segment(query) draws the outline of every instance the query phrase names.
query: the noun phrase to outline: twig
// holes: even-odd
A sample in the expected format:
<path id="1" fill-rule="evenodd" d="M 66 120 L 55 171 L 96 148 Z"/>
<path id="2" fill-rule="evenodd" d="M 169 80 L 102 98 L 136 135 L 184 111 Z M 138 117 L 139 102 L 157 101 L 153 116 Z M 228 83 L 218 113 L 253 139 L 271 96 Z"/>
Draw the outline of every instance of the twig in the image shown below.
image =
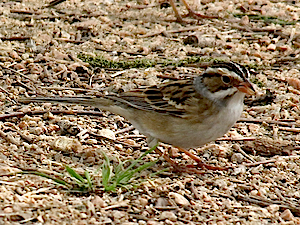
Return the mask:
<path id="1" fill-rule="evenodd" d="M 0 37 L 1 40 L 4 41 L 24 41 L 29 39 L 32 37 L 22 36 L 14 36 L 10 37 Z"/>
<path id="2" fill-rule="evenodd" d="M 75 92 L 98 92 L 98 90 L 92 89 L 77 88 L 63 87 L 40 87 L 38 88 L 49 90 L 59 90 L 57 91 L 64 90 L 71 90 Z"/>
<path id="3" fill-rule="evenodd" d="M 224 138 L 220 138 L 215 141 L 253 141 L 257 139 L 256 137 L 237 137 L 239 138 L 235 137 L 222 137 Z"/>
<path id="4" fill-rule="evenodd" d="M 140 38 L 145 38 L 154 36 L 159 35 L 165 32 L 166 32 L 167 36 L 168 35 L 172 33 L 178 33 L 197 30 L 201 27 L 197 26 L 192 26 L 194 27 L 188 27 L 180 29 L 168 30 L 164 30 L 150 33 L 143 35 L 140 36 Z"/>
<path id="5" fill-rule="evenodd" d="M 115 132 L 115 135 L 122 133 L 124 133 L 132 130 L 135 129 L 133 126 L 129 126 L 129 127 L 119 130 Z"/>
<path id="6" fill-rule="evenodd" d="M 129 139 L 134 138 L 144 138 L 147 136 L 143 135 L 125 135 L 127 136 L 123 136 L 119 138 L 120 140 L 125 139 L 131 138 Z"/>
<path id="7" fill-rule="evenodd" d="M 59 4 L 67 0 L 55 0 L 51 1 L 47 6 L 43 7 L 45 8 L 45 7 L 49 8 Z"/>
<path id="8" fill-rule="evenodd" d="M 284 127 L 278 127 L 279 130 L 288 131 L 289 132 L 300 133 L 300 128 L 296 128 Z"/>
<path id="9" fill-rule="evenodd" d="M 300 127 L 300 124 L 295 122 L 286 122 L 274 120 L 257 119 L 253 119 L 242 118 L 236 122 L 254 123 L 264 123 L 275 124 L 283 126 L 291 126 Z"/>
<path id="10" fill-rule="evenodd" d="M 10 12 L 12 13 L 27 14 L 31 14 L 29 15 L 34 14 L 41 14 L 41 12 L 32 10 L 20 9 L 11 9 Z"/>
<path id="11" fill-rule="evenodd" d="M 21 138 L 25 140 L 27 142 L 31 144 L 33 143 L 33 139 L 29 137 L 29 136 L 24 134 L 20 131 L 19 130 L 10 128 L 11 130 L 19 134 Z"/>
<path id="12" fill-rule="evenodd" d="M 17 102 L 9 97 L 9 92 L 7 92 L 4 88 L 0 87 L 0 90 L 6 94 L 6 99 L 11 102 L 11 103 L 16 104 Z"/>
<path id="13" fill-rule="evenodd" d="M 35 93 L 36 95 L 36 93 L 40 94 L 35 87 L 30 87 L 29 85 L 25 84 L 18 79 L 17 78 L 17 83 L 26 88 L 26 89 L 31 91 Z"/>
<path id="14" fill-rule="evenodd" d="M 8 134 L 7 134 L 1 130 L 0 131 L 0 136 L 7 141 L 18 146 L 21 144 L 15 139 L 15 138 Z"/>
<path id="15" fill-rule="evenodd" d="M 234 197 L 238 200 L 246 201 L 252 203 L 256 204 L 260 206 L 268 206 L 272 204 L 276 204 L 280 206 L 280 207 L 285 209 L 289 209 L 293 212 L 298 215 L 300 214 L 300 210 L 298 206 L 294 205 L 286 204 L 285 201 L 275 201 L 267 199 L 259 199 L 248 197 L 236 192 L 235 190 L 232 190 L 232 193 Z"/>
<path id="16" fill-rule="evenodd" d="M 243 151 L 239 145 L 234 145 L 233 147 L 244 156 L 253 163 L 255 162 L 254 158 L 249 155 L 245 152 Z"/>
<path id="17" fill-rule="evenodd" d="M 152 4 L 146 5 L 138 5 L 134 4 L 130 5 L 127 5 L 128 8 L 137 9 L 141 9 L 150 8 L 158 6 L 158 4 L 150 3 Z"/>
<path id="18" fill-rule="evenodd" d="M 252 163 L 240 164 L 247 167 L 256 166 L 263 164 L 273 163 L 279 160 L 274 159 L 262 161 Z"/>
<path id="19" fill-rule="evenodd" d="M 27 79 L 33 82 L 36 82 L 34 80 L 29 77 L 18 71 L 2 65 L 0 65 L 2 68 L 9 70 L 21 76 L 22 76 Z"/>
<path id="20" fill-rule="evenodd" d="M 64 38 L 53 38 L 58 41 L 62 41 L 76 44 L 81 44 L 85 42 L 86 41 L 75 40 Z"/>
<path id="21" fill-rule="evenodd" d="M 39 111 L 34 111 L 20 112 L 16 112 L 8 114 L 4 114 L 0 115 L 0 120 L 3 120 L 14 117 L 22 117 L 26 115 L 42 115 L 46 113 L 58 114 L 77 115 L 84 115 L 99 116 L 103 116 L 103 114 L 102 112 L 94 111 L 90 111 L 80 110 L 76 111 L 72 110 L 43 110 Z"/>

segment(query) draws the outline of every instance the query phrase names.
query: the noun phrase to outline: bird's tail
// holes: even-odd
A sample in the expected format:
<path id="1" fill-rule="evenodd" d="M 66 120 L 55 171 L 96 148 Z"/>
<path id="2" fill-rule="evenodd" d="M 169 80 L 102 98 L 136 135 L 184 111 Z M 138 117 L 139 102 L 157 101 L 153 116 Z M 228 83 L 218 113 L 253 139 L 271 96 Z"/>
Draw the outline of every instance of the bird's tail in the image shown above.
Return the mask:
<path id="1" fill-rule="evenodd" d="M 110 105 L 111 104 L 111 100 L 108 99 L 103 97 L 36 97 L 34 98 L 21 98 L 17 101 L 24 103 L 41 102 L 61 103 L 68 104 L 75 104 L 79 105 L 92 106 L 102 108 L 104 108 Z"/>

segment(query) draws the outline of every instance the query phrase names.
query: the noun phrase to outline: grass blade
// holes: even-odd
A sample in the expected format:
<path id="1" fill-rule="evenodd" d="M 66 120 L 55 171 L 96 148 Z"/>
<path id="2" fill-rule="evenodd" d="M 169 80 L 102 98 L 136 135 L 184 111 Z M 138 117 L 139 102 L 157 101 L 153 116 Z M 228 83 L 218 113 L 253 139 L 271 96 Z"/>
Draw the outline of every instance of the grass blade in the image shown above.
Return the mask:
<path id="1" fill-rule="evenodd" d="M 78 180 L 82 183 L 85 183 L 85 179 L 74 170 L 68 166 L 66 165 L 65 167 L 67 171 L 70 175 Z"/>
<path id="2" fill-rule="evenodd" d="M 91 190 L 93 187 L 92 181 L 90 175 L 88 171 L 87 170 L 83 173 L 85 174 L 86 181 L 87 179 L 88 186 Z"/>

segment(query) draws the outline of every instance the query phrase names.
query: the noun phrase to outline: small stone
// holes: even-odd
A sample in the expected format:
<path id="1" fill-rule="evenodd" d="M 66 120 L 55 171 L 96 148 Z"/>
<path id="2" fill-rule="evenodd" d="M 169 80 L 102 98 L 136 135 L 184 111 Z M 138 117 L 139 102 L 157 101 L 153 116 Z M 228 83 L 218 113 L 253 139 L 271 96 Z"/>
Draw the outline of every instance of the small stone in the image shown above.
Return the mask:
<path id="1" fill-rule="evenodd" d="M 21 121 L 18 125 L 19 128 L 23 130 L 26 130 L 28 127 L 28 125 L 26 121 Z"/>
<path id="2" fill-rule="evenodd" d="M 273 205 L 269 205 L 267 208 L 268 211 L 273 214 L 278 211 L 279 211 L 280 208 L 279 205 L 275 204 L 271 204 Z"/>
<path id="3" fill-rule="evenodd" d="M 270 170 L 271 171 L 275 173 L 278 173 L 278 169 L 275 167 L 271 167 Z"/>
<path id="4" fill-rule="evenodd" d="M 241 163 L 243 161 L 244 157 L 241 153 L 234 153 L 231 158 L 231 161 L 234 162 Z"/>
<path id="5" fill-rule="evenodd" d="M 121 144 L 115 144 L 115 149 L 118 150 L 122 150 L 123 149 L 123 145 Z"/>
<path id="6" fill-rule="evenodd" d="M 246 167 L 244 165 L 240 165 L 240 166 L 233 169 L 233 175 L 244 174 L 246 173 Z"/>
<path id="7" fill-rule="evenodd" d="M 148 203 L 148 199 L 144 198 L 140 197 L 142 198 L 139 198 L 139 202 L 141 206 L 146 207 L 144 206 L 148 205 L 149 201 Z"/>
<path id="8" fill-rule="evenodd" d="M 21 58 L 16 51 L 10 51 L 9 54 L 11 57 L 17 60 L 20 60 Z"/>
<path id="9" fill-rule="evenodd" d="M 293 49 L 288 45 L 282 45 L 278 47 L 280 49 L 278 50 L 285 51 L 290 51 Z"/>
<path id="10" fill-rule="evenodd" d="M 99 142 L 95 139 L 87 139 L 86 142 L 88 144 L 93 145 L 98 143 Z"/>
<path id="11" fill-rule="evenodd" d="M 287 221 L 291 221 L 294 220 L 294 216 L 293 215 L 289 209 L 286 209 L 280 216 L 281 218 Z"/>
<path id="12" fill-rule="evenodd" d="M 166 211 L 162 212 L 162 214 L 160 215 L 160 219 L 163 220 L 168 219 L 172 221 L 176 221 L 177 220 L 177 216 L 172 212 L 168 211 Z"/>
<path id="13" fill-rule="evenodd" d="M 183 196 L 180 194 L 174 192 L 170 192 L 169 195 L 169 197 L 174 198 L 174 201 L 178 204 L 183 206 L 187 206 L 190 205 L 189 201 Z"/>
<path id="14" fill-rule="evenodd" d="M 3 212 L 6 213 L 12 213 L 13 211 L 14 210 L 10 207 L 8 207 L 4 209 Z"/>
<path id="15" fill-rule="evenodd" d="M 99 135 L 100 135 L 109 139 L 114 140 L 116 139 L 115 135 L 113 131 L 108 129 L 103 129 L 99 131 Z"/>
<path id="16" fill-rule="evenodd" d="M 274 51 L 276 50 L 276 45 L 274 44 L 270 44 L 267 46 L 267 50 Z"/>
<path id="17" fill-rule="evenodd" d="M 67 152 L 77 152 L 82 149 L 82 146 L 80 142 L 76 139 L 72 139 L 67 137 L 61 136 L 63 137 L 59 137 L 53 141 L 51 145 L 53 149 L 60 151 Z"/>
<path id="18" fill-rule="evenodd" d="M 169 205 L 169 203 L 167 199 L 163 198 L 158 198 L 155 205 L 157 207 L 164 207 Z"/>
<path id="19" fill-rule="evenodd" d="M 61 31 L 61 37 L 66 39 L 70 39 L 71 35 L 70 37 L 70 34 L 65 31 Z"/>
<path id="20" fill-rule="evenodd" d="M 104 208 L 102 207 L 107 207 L 107 203 L 101 198 L 99 196 L 95 196 L 94 199 L 91 200 L 92 203 L 97 207 L 98 206 Z"/>
<path id="21" fill-rule="evenodd" d="M 260 188 L 259 188 L 258 192 L 258 196 L 266 196 L 269 190 L 267 187 L 262 187 Z"/>
<path id="22" fill-rule="evenodd" d="M 253 190 L 248 194 L 251 196 L 257 196 L 258 195 L 258 191 L 257 190 Z"/>
<path id="23" fill-rule="evenodd" d="M 258 166 L 250 169 L 250 172 L 253 174 L 260 174 L 263 168 L 263 166 L 261 165 Z"/>
<path id="24" fill-rule="evenodd" d="M 151 220 L 150 219 L 147 223 L 147 225 L 162 225 L 162 223 L 157 221 Z"/>
<path id="25" fill-rule="evenodd" d="M 31 56 L 27 53 L 24 53 L 24 55 L 23 53 L 21 57 L 23 57 L 21 58 L 25 60 L 29 58 Z"/>
<path id="26" fill-rule="evenodd" d="M 120 219 L 124 217 L 125 217 L 126 213 L 121 211 L 114 211 L 113 214 L 114 219 Z"/>
<path id="27" fill-rule="evenodd" d="M 243 16 L 241 19 L 241 23 L 244 25 L 248 25 L 249 23 L 249 17 L 246 15 L 247 16 Z"/>
<path id="28" fill-rule="evenodd" d="M 40 135 L 44 133 L 45 131 L 46 130 L 41 127 L 37 127 L 33 129 L 33 133 L 37 135 Z"/>

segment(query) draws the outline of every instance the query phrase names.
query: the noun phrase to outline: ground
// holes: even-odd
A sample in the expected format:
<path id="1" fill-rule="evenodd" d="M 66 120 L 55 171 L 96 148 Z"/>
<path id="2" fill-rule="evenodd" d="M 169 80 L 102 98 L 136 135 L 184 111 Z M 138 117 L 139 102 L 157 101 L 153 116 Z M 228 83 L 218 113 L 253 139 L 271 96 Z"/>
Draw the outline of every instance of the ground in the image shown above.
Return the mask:
<path id="1" fill-rule="evenodd" d="M 300 137 L 299 96 L 300 92 L 299 65 L 300 27 L 299 23 L 300 5 L 297 1 L 258 0 L 188 1 L 193 9 L 208 18 L 183 17 L 184 24 L 177 22 L 171 7 L 166 2 L 142 0 L 69 0 L 48 8 L 49 1 L 29 0 L 10 1 L 5 0 L 0 3 L 0 74 L 1 78 L 0 107 L 0 224 L 120 224 L 129 225 L 142 224 L 300 224 L 300 168 L 299 143 Z M 20 103 L 21 98 L 32 96 L 83 96 L 123 92 L 140 86 L 155 85 L 169 80 L 188 79 L 200 75 L 206 67 L 215 61 L 234 61 L 247 66 L 251 73 L 250 79 L 257 91 L 256 96 L 246 96 L 244 111 L 240 119 L 228 133 L 216 141 L 197 149 L 190 150 L 208 164 L 231 168 L 222 172 L 199 168 L 204 174 L 178 173 L 155 153 L 146 154 L 141 163 L 154 163 L 119 186 L 105 191 L 105 171 L 123 164 L 125 168 L 147 150 L 146 138 L 121 116 L 89 107 L 43 103 Z M 170 153 L 175 161 L 183 165 L 194 164 L 192 160 L 171 146 L 161 145 L 160 149 Z M 182 15 L 188 14 L 181 2 L 176 2 L 177 8 Z M 112 169 L 111 179 L 117 172 Z"/>

